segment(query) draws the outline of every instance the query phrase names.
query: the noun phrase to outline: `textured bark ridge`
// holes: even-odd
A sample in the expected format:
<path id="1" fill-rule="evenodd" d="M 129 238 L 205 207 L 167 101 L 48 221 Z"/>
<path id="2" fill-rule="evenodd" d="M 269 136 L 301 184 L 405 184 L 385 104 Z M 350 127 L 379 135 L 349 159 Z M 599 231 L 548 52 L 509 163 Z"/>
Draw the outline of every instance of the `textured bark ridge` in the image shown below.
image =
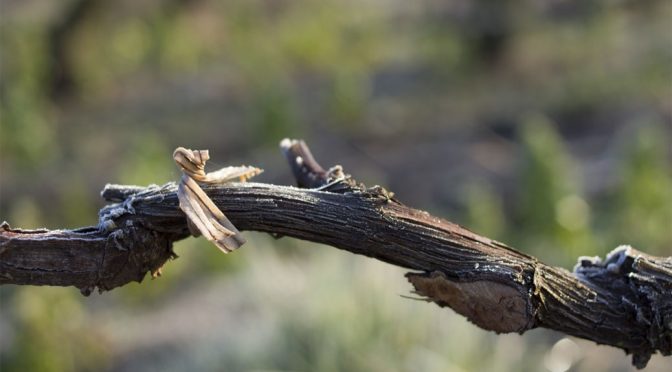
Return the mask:
<path id="1" fill-rule="evenodd" d="M 670 355 L 672 351 L 672 258 L 652 257 L 629 247 L 619 247 L 604 259 L 581 257 L 573 272 L 546 265 L 501 243 L 473 233 L 455 224 L 401 204 L 393 194 L 378 186 L 369 188 L 355 181 L 338 166 L 325 170 L 316 162 L 304 142 L 285 140 L 280 145 L 301 188 L 255 183 L 230 183 L 218 185 L 202 185 L 203 190 L 240 231 L 253 230 L 318 242 L 413 270 L 407 277 L 417 293 L 441 306 L 448 306 L 480 327 L 500 333 L 525 331 L 539 326 L 619 348 L 633 355 L 633 364 L 642 369 L 653 353 Z M 165 262 L 174 257 L 171 244 L 190 235 L 185 215 L 180 209 L 176 183 L 149 187 L 106 185 L 102 197 L 112 203 L 100 211 L 98 226 L 72 230 L 30 230 L 12 229 L 5 222 L 0 228 L 0 284 L 76 286 L 87 296 L 96 288 L 101 292 L 144 278 L 148 272 L 156 276 Z"/>

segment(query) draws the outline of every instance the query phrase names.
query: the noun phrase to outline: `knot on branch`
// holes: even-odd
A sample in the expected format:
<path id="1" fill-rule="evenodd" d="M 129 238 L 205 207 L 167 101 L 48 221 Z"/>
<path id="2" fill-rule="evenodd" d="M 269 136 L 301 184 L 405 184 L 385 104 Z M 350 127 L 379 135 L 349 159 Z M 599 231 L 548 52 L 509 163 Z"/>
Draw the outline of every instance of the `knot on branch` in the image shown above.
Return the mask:
<path id="1" fill-rule="evenodd" d="M 102 261 L 98 269 L 97 279 L 93 285 L 79 286 L 80 291 L 87 297 L 97 287 L 100 293 L 126 284 L 131 281 L 141 282 L 148 271 L 153 278 L 161 275 L 161 269 L 166 262 L 177 257 L 172 248 L 173 237 L 153 230 L 127 220 L 125 225 L 114 230 L 107 236 Z"/>
<path id="2" fill-rule="evenodd" d="M 177 192 L 180 209 L 186 214 L 189 229 L 194 236 L 202 235 L 214 244 L 225 253 L 235 250 L 244 244 L 245 240 L 236 228 L 201 188 L 196 181 L 207 184 L 223 184 L 238 179 L 242 182 L 262 172 L 262 170 L 254 167 L 243 166 L 235 167 L 225 167 L 215 172 L 205 173 L 205 162 L 209 159 L 209 152 L 205 150 L 191 150 L 180 147 L 173 152 L 174 160 L 183 173 Z"/>
<path id="3" fill-rule="evenodd" d="M 597 294 L 604 297 L 616 294 L 620 296 L 622 306 L 630 315 L 631 320 L 637 323 L 643 332 L 643 337 L 638 347 L 626 350 L 633 354 L 633 364 L 639 368 L 643 368 L 654 353 L 658 350 L 663 355 L 672 355 L 672 257 L 663 258 L 650 256 L 636 250 L 629 246 L 620 246 L 609 253 L 603 261 L 598 257 L 580 257 L 578 262 L 574 269 L 575 275 L 581 280 L 596 289 Z"/>

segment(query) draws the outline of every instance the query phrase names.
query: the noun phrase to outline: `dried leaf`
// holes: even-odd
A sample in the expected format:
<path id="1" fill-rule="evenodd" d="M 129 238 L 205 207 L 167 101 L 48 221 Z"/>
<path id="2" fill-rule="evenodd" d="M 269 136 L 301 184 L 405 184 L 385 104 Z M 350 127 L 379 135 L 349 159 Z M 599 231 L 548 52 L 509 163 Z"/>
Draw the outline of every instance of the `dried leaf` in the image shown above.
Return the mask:
<path id="1" fill-rule="evenodd" d="M 226 167 L 214 172 L 206 173 L 204 169 L 205 163 L 209 158 L 208 150 L 190 150 L 180 147 L 175 150 L 173 156 L 175 161 L 183 172 L 178 189 L 179 206 L 187 217 L 189 229 L 194 236 L 202 235 L 213 243 L 224 252 L 227 253 L 240 247 L 246 242 L 240 233 L 224 214 L 205 193 L 196 181 L 208 184 L 223 184 L 237 179 L 243 182 L 263 171 L 258 168 L 246 166 L 234 167 Z"/>

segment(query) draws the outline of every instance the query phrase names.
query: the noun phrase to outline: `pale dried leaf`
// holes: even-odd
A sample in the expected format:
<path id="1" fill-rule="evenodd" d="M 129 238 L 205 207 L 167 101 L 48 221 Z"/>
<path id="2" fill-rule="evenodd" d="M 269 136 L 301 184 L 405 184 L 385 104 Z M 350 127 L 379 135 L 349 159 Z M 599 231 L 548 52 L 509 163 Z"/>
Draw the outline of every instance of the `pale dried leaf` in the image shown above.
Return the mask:
<path id="1" fill-rule="evenodd" d="M 188 225 L 192 235 L 197 236 L 201 234 L 213 243 L 225 253 L 229 252 L 240 247 L 245 241 L 241 234 L 201 188 L 196 181 L 208 184 L 222 184 L 237 179 L 242 182 L 262 172 L 262 170 L 254 167 L 245 166 L 235 167 L 226 167 L 214 172 L 208 173 L 204 171 L 205 163 L 209 158 L 208 150 L 191 150 L 180 147 L 173 152 L 174 160 L 184 173 L 178 188 L 178 195 L 180 207 L 187 217 Z"/>

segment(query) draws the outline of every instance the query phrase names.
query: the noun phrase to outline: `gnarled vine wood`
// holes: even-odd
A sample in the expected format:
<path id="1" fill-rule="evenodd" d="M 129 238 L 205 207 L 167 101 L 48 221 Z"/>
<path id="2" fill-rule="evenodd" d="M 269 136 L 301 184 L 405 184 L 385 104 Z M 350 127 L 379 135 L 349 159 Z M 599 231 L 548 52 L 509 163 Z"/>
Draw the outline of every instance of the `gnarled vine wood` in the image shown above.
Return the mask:
<path id="1" fill-rule="evenodd" d="M 284 140 L 281 147 L 301 188 L 254 183 L 203 184 L 203 191 L 240 231 L 252 230 L 318 242 L 413 270 L 407 276 L 417 292 L 441 306 L 449 306 L 482 328 L 499 332 L 523 332 L 536 327 L 548 328 L 622 349 L 633 356 L 633 363 L 641 369 L 653 353 L 670 355 L 672 351 L 672 257 L 649 256 L 630 247 L 619 247 L 605 258 L 580 258 L 573 272 L 547 265 L 502 243 L 478 235 L 455 224 L 402 204 L 382 187 L 368 188 L 344 174 L 340 166 L 325 170 L 316 162 L 303 142 Z M 147 187 L 107 185 L 102 193 L 103 198 L 114 203 L 100 210 L 98 226 L 72 230 L 24 230 L 11 228 L 5 222 L 0 228 L 0 284 L 76 286 L 86 295 L 97 289 L 102 292 L 144 278 L 147 272 L 158 275 L 165 262 L 174 257 L 171 244 L 190 235 L 187 219 L 179 206 L 178 186 L 172 183 Z"/>

